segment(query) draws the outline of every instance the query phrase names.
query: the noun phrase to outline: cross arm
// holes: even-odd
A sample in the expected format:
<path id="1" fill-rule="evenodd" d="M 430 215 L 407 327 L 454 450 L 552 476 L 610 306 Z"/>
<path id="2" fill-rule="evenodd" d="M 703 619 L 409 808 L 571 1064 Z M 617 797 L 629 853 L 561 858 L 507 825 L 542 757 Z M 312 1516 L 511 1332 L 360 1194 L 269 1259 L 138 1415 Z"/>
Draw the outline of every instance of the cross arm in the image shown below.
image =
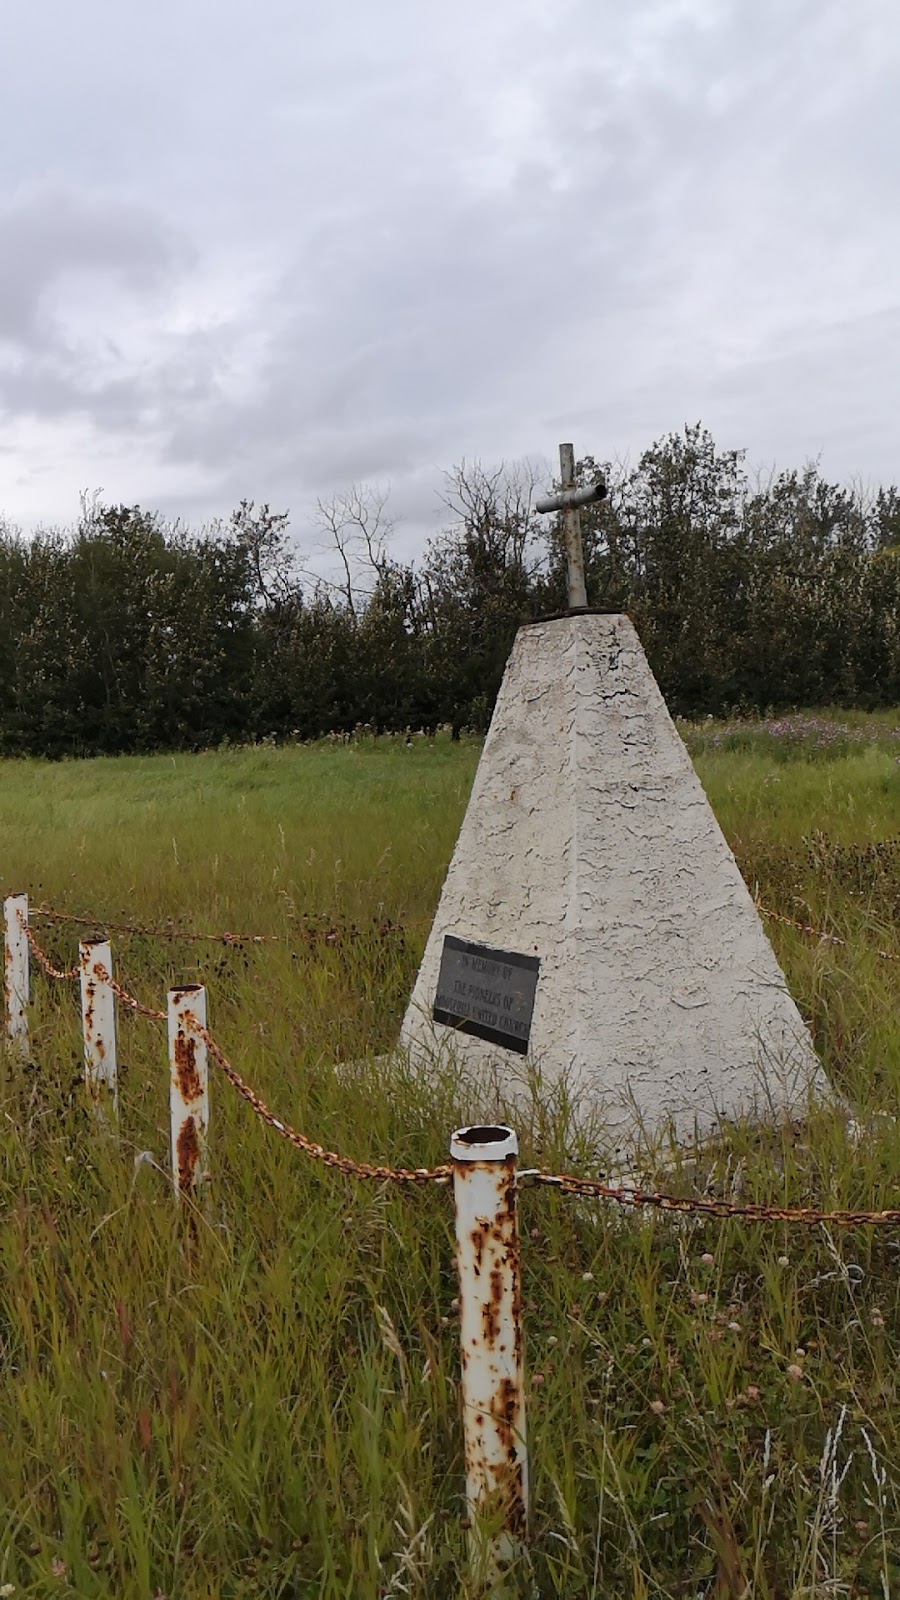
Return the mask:
<path id="1" fill-rule="evenodd" d="M 564 488 L 557 494 L 540 497 L 535 502 L 536 513 L 544 514 L 569 508 L 575 508 L 594 503 L 607 497 L 607 485 L 599 479 L 596 483 L 578 488 Z"/>

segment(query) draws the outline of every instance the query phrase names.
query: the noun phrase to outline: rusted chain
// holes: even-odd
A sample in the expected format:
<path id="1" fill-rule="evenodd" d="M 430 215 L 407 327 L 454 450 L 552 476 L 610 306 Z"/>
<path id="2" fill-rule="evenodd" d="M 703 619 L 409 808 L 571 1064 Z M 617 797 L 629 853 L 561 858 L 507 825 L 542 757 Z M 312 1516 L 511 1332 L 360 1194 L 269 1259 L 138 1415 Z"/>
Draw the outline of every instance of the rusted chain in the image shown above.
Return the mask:
<path id="1" fill-rule="evenodd" d="M 93 971 L 100 981 L 109 985 L 115 995 L 130 1009 L 135 1013 L 153 1020 L 166 1021 L 167 1017 L 165 1012 L 145 1006 L 116 981 L 100 962 L 94 964 Z"/>
<path id="2" fill-rule="evenodd" d="M 422 1185 L 428 1182 L 448 1183 L 453 1173 L 449 1164 L 429 1169 L 392 1168 L 360 1162 L 326 1149 L 274 1115 L 256 1091 L 252 1089 L 234 1067 L 209 1031 L 192 1012 L 185 1012 L 185 1019 L 191 1029 L 206 1045 L 209 1052 L 228 1080 L 261 1120 L 303 1153 L 348 1176 L 379 1182 L 387 1181 L 401 1184 Z"/>
<path id="3" fill-rule="evenodd" d="M 19 921 L 22 927 L 31 950 L 39 964 L 47 975 L 57 980 L 70 981 L 78 977 L 80 969 L 78 965 L 70 969 L 60 969 L 53 965 L 50 959 L 37 940 L 26 919 L 19 912 Z"/>
<path id="4" fill-rule="evenodd" d="M 30 916 L 52 921 L 73 924 L 94 929 L 100 927 L 110 932 L 191 942 L 212 942 L 228 944 L 281 942 L 281 935 L 245 935 L 226 932 L 219 934 L 210 934 L 179 929 L 172 924 L 162 927 L 130 922 L 107 921 L 104 917 L 66 913 L 47 906 L 41 906 L 30 910 Z"/>
<path id="5" fill-rule="evenodd" d="M 650 1207 L 664 1211 L 757 1222 L 767 1221 L 808 1226 L 900 1226 L 900 1209 L 885 1209 L 877 1212 L 843 1210 L 825 1211 L 810 1207 L 793 1208 L 759 1203 L 679 1196 L 631 1186 L 615 1186 L 572 1174 L 552 1174 L 541 1170 L 522 1173 L 520 1181 L 530 1179 L 535 1186 L 552 1187 L 568 1195 L 606 1200 L 631 1209 Z M 394 1168 L 361 1162 L 326 1149 L 276 1116 L 232 1064 L 212 1035 L 192 1012 L 187 1011 L 184 1019 L 202 1041 L 228 1080 L 261 1120 L 300 1151 L 347 1176 L 379 1182 L 419 1185 L 429 1182 L 448 1183 L 453 1175 L 449 1164 L 429 1169 Z M 100 981 L 108 983 L 121 1002 L 134 1012 L 153 1020 L 166 1021 L 166 1013 L 145 1006 L 110 976 L 101 962 L 92 968 Z M 25 921 L 21 919 L 28 942 L 42 966 L 53 977 L 66 980 L 78 976 L 78 968 L 64 973 L 52 965 Z"/>
<path id="6" fill-rule="evenodd" d="M 840 936 L 822 931 L 809 924 L 803 923 L 768 908 L 756 900 L 756 908 L 760 914 L 770 920 L 789 927 L 825 942 L 845 948 L 848 941 Z M 881 959 L 895 962 L 900 960 L 899 954 L 878 948 L 875 952 Z"/>
<path id="7" fill-rule="evenodd" d="M 96 963 L 92 969 L 101 982 L 107 983 L 120 1000 L 134 1012 L 154 1020 L 166 1020 L 166 1013 L 145 1006 L 116 981 L 101 963 Z M 69 981 L 76 979 L 80 972 L 80 966 L 76 965 L 73 969 L 62 970 L 54 966 L 37 940 L 27 921 L 20 913 L 19 920 L 31 949 L 42 968 L 50 976 L 58 980 Z"/>
<path id="8" fill-rule="evenodd" d="M 391 919 L 374 923 L 370 930 L 353 923 L 344 924 L 334 921 L 318 927 L 311 923 L 289 935 L 233 932 L 228 930 L 216 933 L 180 929 L 169 923 L 163 927 L 130 922 L 110 922 L 103 918 L 62 912 L 50 907 L 42 906 L 30 910 L 30 917 L 94 928 L 102 926 L 108 931 L 126 935 L 168 939 L 174 942 L 202 942 L 234 947 L 250 944 L 286 944 L 303 941 L 313 945 L 320 942 L 332 946 L 373 933 L 385 940 L 430 925 L 419 919 L 401 922 Z M 763 917 L 835 946 L 846 947 L 847 939 L 775 911 L 756 899 L 756 909 Z M 893 962 L 900 961 L 900 954 L 879 948 L 875 952 L 879 958 Z"/>
<path id="9" fill-rule="evenodd" d="M 629 1208 L 654 1207 L 660 1210 L 700 1214 L 721 1219 L 736 1218 L 749 1221 L 769 1221 L 810 1226 L 823 1225 L 845 1226 L 900 1226 L 900 1209 L 886 1209 L 878 1212 L 842 1210 L 828 1211 L 805 1207 L 793 1208 L 755 1203 L 683 1197 L 627 1186 L 612 1186 L 595 1179 L 537 1171 L 520 1173 L 520 1179 L 585 1198 L 604 1199 Z M 302 1152 L 349 1176 L 376 1181 L 390 1181 L 405 1184 L 448 1183 L 452 1177 L 452 1166 L 444 1165 L 430 1169 L 408 1169 L 371 1165 L 329 1151 L 275 1116 L 259 1095 L 238 1072 L 207 1028 L 191 1012 L 184 1015 L 191 1030 L 200 1038 L 231 1084 L 262 1121 Z"/>
<path id="10" fill-rule="evenodd" d="M 707 1198 L 679 1197 L 629 1186 L 610 1186 L 601 1181 L 568 1174 L 557 1175 L 537 1171 L 521 1175 L 536 1185 L 553 1187 L 567 1194 L 588 1198 L 604 1199 L 629 1208 L 653 1207 L 660 1210 L 699 1214 L 722 1219 L 736 1218 L 748 1221 L 769 1221 L 812 1226 L 823 1224 L 841 1227 L 866 1226 L 900 1226 L 900 1209 L 886 1209 L 878 1212 L 844 1210 L 826 1211 L 805 1207 L 793 1208 L 749 1202 L 732 1202 Z"/>
<path id="11" fill-rule="evenodd" d="M 320 927 L 311 924 L 293 934 L 258 934 L 230 932 L 210 933 L 179 929 L 170 923 L 163 927 L 130 922 L 111 922 L 103 918 L 61 912 L 51 907 L 41 906 L 30 910 L 30 916 L 92 928 L 102 927 L 108 931 L 126 935 L 168 939 L 172 941 L 213 943 L 233 947 L 248 944 L 288 944 L 299 941 L 315 944 L 320 942 L 330 945 L 338 945 L 346 939 L 361 938 L 372 932 L 384 939 L 397 935 L 401 936 L 409 929 L 422 924 L 396 922 L 391 919 L 374 923 L 370 930 L 353 923 L 342 924 L 333 921 Z"/>

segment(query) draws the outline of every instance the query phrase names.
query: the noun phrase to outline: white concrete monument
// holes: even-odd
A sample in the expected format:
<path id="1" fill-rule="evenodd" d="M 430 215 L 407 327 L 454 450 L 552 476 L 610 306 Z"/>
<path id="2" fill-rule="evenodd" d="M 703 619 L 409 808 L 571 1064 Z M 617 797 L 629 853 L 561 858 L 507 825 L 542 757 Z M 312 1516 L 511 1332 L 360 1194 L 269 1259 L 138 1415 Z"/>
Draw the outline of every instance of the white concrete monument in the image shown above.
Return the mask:
<path id="1" fill-rule="evenodd" d="M 521 628 L 509 660 L 463 823 L 401 1034 L 401 1045 L 425 1065 L 451 1049 L 476 1083 L 495 1084 L 513 1105 L 531 1063 L 547 1085 L 563 1079 L 578 1108 L 602 1115 L 611 1138 L 674 1129 L 679 1139 L 709 1132 L 724 1118 L 804 1112 L 812 1093 L 827 1093 L 827 1082 L 751 899 L 627 617 L 582 611 Z"/>

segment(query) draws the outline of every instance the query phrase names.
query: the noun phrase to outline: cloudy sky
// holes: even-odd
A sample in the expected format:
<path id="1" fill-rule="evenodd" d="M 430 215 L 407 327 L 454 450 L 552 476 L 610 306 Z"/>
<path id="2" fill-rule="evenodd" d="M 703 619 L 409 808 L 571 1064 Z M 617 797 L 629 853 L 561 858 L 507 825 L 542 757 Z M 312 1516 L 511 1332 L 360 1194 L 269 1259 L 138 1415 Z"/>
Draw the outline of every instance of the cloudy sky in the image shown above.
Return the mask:
<path id="1" fill-rule="evenodd" d="M 722 445 L 746 445 L 752 465 L 795 465 L 814 455 L 834 478 L 900 479 L 900 13 L 895 0 L 259 0 L 7 0 L 0 25 L 4 66 L 0 142 L 0 512 L 23 526 L 73 519 L 82 488 L 200 521 L 227 512 L 243 495 L 291 509 L 301 535 L 311 502 L 359 479 L 389 484 L 409 549 L 435 519 L 442 470 L 463 458 L 552 457 L 562 437 L 599 456 L 634 454 L 662 432 L 702 418 Z"/>

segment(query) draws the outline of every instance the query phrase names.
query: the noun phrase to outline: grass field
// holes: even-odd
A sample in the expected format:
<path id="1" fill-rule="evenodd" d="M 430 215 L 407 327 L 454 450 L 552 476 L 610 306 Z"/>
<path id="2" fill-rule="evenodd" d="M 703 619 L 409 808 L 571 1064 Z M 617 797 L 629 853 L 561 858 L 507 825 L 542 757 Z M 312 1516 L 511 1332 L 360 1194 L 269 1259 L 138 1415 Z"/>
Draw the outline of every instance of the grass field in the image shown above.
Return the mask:
<path id="1" fill-rule="evenodd" d="M 93 1136 L 81 1099 L 77 995 L 34 974 L 31 1069 L 6 1062 L 0 1136 L 0 1595 L 236 1600 L 240 1597 L 450 1597 L 466 1593 L 451 1206 L 446 1191 L 367 1187 L 314 1167 L 263 1127 L 220 1077 L 212 1078 L 212 1204 L 192 1239 L 167 1184 L 167 1070 L 162 1026 L 120 1014 L 121 1144 Z M 613 1214 L 539 1189 L 522 1194 L 534 1571 L 540 1596 L 900 1596 L 900 1235 Z M 155 1007 L 169 982 L 205 981 L 213 1033 L 274 1108 L 320 1141 L 359 1158 L 415 1165 L 444 1161 L 449 1132 L 467 1113 L 451 1077 L 429 1088 L 375 1058 L 395 1038 L 477 764 L 478 745 L 437 738 L 60 764 L 4 763 L 0 785 L 0 875 L 6 888 L 72 911 L 201 929 L 282 933 L 283 945 L 233 947 L 114 937 L 118 976 Z M 900 1200 L 900 1136 L 893 1122 L 900 1084 L 900 966 L 876 951 L 900 952 L 900 719 L 833 715 L 748 727 L 707 724 L 682 730 L 745 876 L 772 908 L 847 938 L 837 947 L 776 925 L 769 932 L 833 1081 L 851 1098 L 863 1135 L 854 1143 L 836 1111 L 762 1138 L 739 1128 L 701 1161 L 669 1176 L 684 1191 L 726 1188 L 740 1168 L 746 1198 L 872 1209 Z M 568 1135 L 560 1116 L 538 1105 L 518 1123 L 524 1164 L 556 1165 Z M 306 940 L 304 916 L 355 920 L 363 934 L 334 948 Z M 56 958 L 75 961 L 75 930 L 35 924 Z M 373 926 L 389 918 L 409 931 L 383 940 Z"/>

